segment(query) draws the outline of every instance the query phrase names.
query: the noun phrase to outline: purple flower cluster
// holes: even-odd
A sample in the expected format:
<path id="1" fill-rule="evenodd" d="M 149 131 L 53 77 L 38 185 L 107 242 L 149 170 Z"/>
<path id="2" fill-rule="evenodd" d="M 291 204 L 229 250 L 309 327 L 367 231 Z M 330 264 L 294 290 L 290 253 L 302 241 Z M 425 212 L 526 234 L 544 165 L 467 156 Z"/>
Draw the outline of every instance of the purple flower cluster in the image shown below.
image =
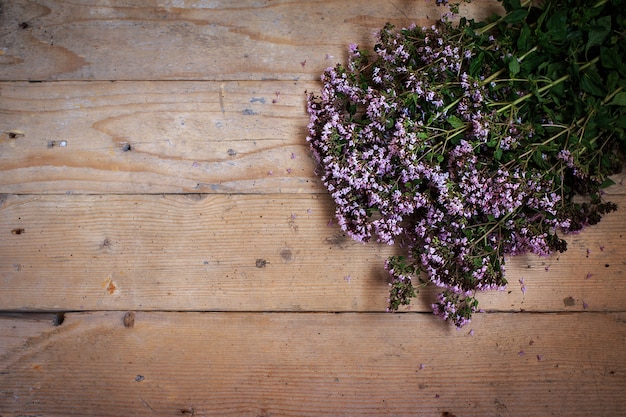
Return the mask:
<path id="1" fill-rule="evenodd" d="M 443 290 L 432 307 L 435 314 L 459 326 L 466 324 L 477 309 L 475 291 L 504 288 L 507 282 L 504 276 L 505 256 L 530 252 L 541 256 L 564 248 L 564 242 L 556 234 L 558 230 L 568 231 L 572 222 L 562 209 L 562 198 L 554 181 L 528 166 L 527 145 L 535 133 L 533 125 L 497 109 L 526 94 L 525 90 L 489 76 L 489 64 L 470 75 L 471 59 L 480 52 L 436 26 L 395 31 L 389 24 L 379 32 L 373 61 L 355 45 L 350 45 L 348 65 L 328 68 L 322 76 L 321 94 L 308 96 L 308 142 L 321 170 L 320 174 L 336 205 L 336 217 L 341 228 L 357 241 L 364 242 L 374 239 L 389 244 L 400 243 L 408 255 L 388 259 L 386 267 L 391 276 L 389 310 L 395 310 L 415 296 L 416 281 L 430 282 Z M 556 170 L 576 169 L 574 158 L 567 150 L 561 150 L 556 157 L 547 158 Z"/>

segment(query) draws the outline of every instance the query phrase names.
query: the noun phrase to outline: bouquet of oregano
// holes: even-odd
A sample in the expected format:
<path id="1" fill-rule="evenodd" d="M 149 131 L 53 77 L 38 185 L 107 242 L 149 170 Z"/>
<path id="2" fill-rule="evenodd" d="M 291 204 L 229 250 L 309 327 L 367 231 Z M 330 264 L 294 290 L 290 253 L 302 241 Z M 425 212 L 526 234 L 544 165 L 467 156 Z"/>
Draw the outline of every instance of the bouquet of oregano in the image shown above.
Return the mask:
<path id="1" fill-rule="evenodd" d="M 350 45 L 348 66 L 338 65 L 323 72 L 321 93 L 308 95 L 309 128 L 308 141 L 319 164 L 321 178 L 336 203 L 336 217 L 341 228 L 357 241 L 376 240 L 390 244 L 400 243 L 405 255 L 391 257 L 385 264 L 391 276 L 389 311 L 409 303 L 419 287 L 431 283 L 442 289 L 432 308 L 436 314 L 458 326 L 466 324 L 477 309 L 476 291 L 503 288 L 506 284 L 504 269 L 506 257 L 529 252 L 540 256 L 567 249 L 561 236 L 598 222 L 603 214 L 617 209 L 615 205 L 603 200 L 602 188 L 613 183 L 609 177 L 622 169 L 626 144 L 626 13 L 623 0 L 547 0 L 539 3 L 502 0 L 506 14 L 484 21 L 443 19 L 431 27 L 411 27 L 398 30 L 388 24 L 378 32 L 373 54 Z"/>

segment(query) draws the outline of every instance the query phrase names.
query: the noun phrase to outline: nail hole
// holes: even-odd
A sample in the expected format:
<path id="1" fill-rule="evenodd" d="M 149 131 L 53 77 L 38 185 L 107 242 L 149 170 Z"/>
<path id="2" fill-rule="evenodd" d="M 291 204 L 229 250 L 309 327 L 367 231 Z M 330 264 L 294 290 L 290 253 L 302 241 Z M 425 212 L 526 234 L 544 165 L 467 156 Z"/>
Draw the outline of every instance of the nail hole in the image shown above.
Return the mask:
<path id="1" fill-rule="evenodd" d="M 31 26 L 26 22 L 23 22 L 19 24 L 19 27 L 22 29 L 27 29 Z"/>
<path id="2" fill-rule="evenodd" d="M 13 130 L 9 131 L 5 131 L 1 133 L 6 133 L 9 139 L 15 139 L 26 136 L 24 135 L 26 134 L 22 131 L 16 130 Z"/>
<path id="3" fill-rule="evenodd" d="M 127 143 L 122 146 L 122 151 L 124 152 L 128 152 L 133 150 L 132 146 L 130 146 L 132 145 Z"/>
<path id="4" fill-rule="evenodd" d="M 53 320 L 53 324 L 56 328 L 56 326 L 61 326 L 63 323 L 65 319 L 65 313 L 61 312 L 58 313 L 57 312 Z"/>
<path id="5" fill-rule="evenodd" d="M 15 235 L 20 235 L 24 233 L 25 233 L 25 229 L 21 228 L 15 228 L 17 229 L 13 229 L 11 233 Z"/>

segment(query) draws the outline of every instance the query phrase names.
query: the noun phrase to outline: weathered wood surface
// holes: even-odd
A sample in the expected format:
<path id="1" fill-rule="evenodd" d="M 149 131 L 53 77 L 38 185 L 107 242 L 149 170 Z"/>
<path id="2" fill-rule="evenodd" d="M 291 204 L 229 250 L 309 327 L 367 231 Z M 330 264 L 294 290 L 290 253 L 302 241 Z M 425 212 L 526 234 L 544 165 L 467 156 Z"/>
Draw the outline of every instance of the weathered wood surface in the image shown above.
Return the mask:
<path id="1" fill-rule="evenodd" d="M 389 21 L 399 26 L 415 23 L 423 25 L 442 15 L 445 10 L 436 7 L 434 0 L 406 1 L 335 1 L 247 0 L 236 1 L 156 0 L 143 1 L 121 0 L 103 2 L 95 0 L 70 1 L 58 0 L 3 0 L 0 18 L 1 35 L 0 44 L 0 79 L 5 80 L 257 80 L 277 79 L 286 80 L 317 80 L 322 70 L 336 62 L 346 61 L 346 43 L 371 44 L 373 32 Z M 493 0 L 465 10 L 468 14 L 480 19 L 502 9 Z"/>
<path id="2" fill-rule="evenodd" d="M 106 312 L 84 314 L 68 313 L 60 327 L 16 317 L 0 318 L 0 335 L 12 335 L 14 326 L 20 326 L 19 345 L 0 354 L 0 370 L 3 382 L 0 394 L 3 416 L 34 415 L 59 416 L 177 416 L 417 416 L 618 416 L 626 409 L 626 363 L 623 359 L 623 348 L 626 341 L 626 316 L 622 313 L 531 314 L 485 314 L 475 323 L 474 332 L 454 330 L 424 314 L 224 313 L 174 313 Z"/>
<path id="3" fill-rule="evenodd" d="M 338 226 L 327 224 L 332 218 L 332 204 L 326 195 L 232 195 L 200 195 L 8 196 L 0 207 L 0 230 L 4 236 L 0 243 L 4 263 L 0 265 L 3 287 L 0 297 L 0 305 L 9 310 L 122 310 L 337 311 L 384 311 L 388 289 L 384 261 L 395 249 L 379 244 L 359 244 L 344 236 Z M 481 294 L 486 310 L 515 311 L 522 309 L 534 311 L 626 311 L 626 291 L 626 224 L 622 211 L 607 215 L 601 223 L 569 238 L 569 251 L 546 258 L 527 256 L 512 258 L 508 265 L 509 291 Z M 413 310 L 426 311 L 433 299 L 433 291 L 428 290 L 416 300 Z M 622 194 L 613 196 L 616 203 L 626 207 L 626 197 Z M 523 278 L 526 291 L 524 295 L 519 280 Z"/>
<path id="4" fill-rule="evenodd" d="M 384 314 L 388 287 L 382 261 L 397 249 L 375 244 L 361 245 L 347 239 L 331 221 L 333 205 L 316 177 L 306 143 L 305 90 L 315 91 L 323 68 L 345 60 L 348 43 L 371 45 L 373 32 L 388 20 L 397 25 L 426 24 L 443 12 L 430 0 L 376 2 L 358 1 L 293 1 L 111 0 L 0 0 L 0 377 L 0 416 L 85 416 L 153 415 L 234 416 L 602 416 L 626 415 L 626 328 L 625 174 L 615 176 L 617 184 L 605 191 L 622 208 L 582 233 L 568 237 L 569 251 L 547 258 L 522 256 L 508 261 L 509 290 L 479 295 L 485 314 L 478 314 L 469 326 L 457 332 L 428 313 L 435 289 L 425 289 L 407 313 Z M 464 7 L 470 16 L 483 17 L 500 8 L 496 1 L 475 1 Z"/>
<path id="5" fill-rule="evenodd" d="M 323 191 L 314 174 L 314 165 L 306 144 L 307 122 L 305 90 L 319 89 L 318 83 L 282 82 L 118 82 L 0 83 L 0 159 L 0 193 L 111 193 L 302 192 Z"/>

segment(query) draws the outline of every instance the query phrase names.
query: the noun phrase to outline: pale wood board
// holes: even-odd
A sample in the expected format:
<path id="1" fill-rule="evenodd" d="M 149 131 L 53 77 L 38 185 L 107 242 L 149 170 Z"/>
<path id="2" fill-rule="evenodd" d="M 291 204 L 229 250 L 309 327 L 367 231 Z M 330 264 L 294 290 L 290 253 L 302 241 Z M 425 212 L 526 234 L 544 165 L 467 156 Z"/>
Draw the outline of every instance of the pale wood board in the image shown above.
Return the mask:
<path id="1" fill-rule="evenodd" d="M 345 236 L 336 225 L 328 225 L 333 217 L 331 200 L 325 195 L 234 195 L 213 194 L 209 195 L 101 195 L 8 196 L 0 207 L 0 231 L 4 237 L 0 242 L 4 262 L 0 265 L 2 288 L 0 305 L 9 310 L 125 310 L 334 311 L 385 311 L 388 288 L 384 260 L 399 249 L 376 243 L 360 244 Z M 601 223 L 569 238 L 569 251 L 546 258 L 528 255 L 512 258 L 507 266 L 510 291 L 481 294 L 484 309 L 504 311 L 570 311 L 575 310 L 626 311 L 626 247 L 623 243 L 626 229 L 622 210 L 606 216 Z M 412 308 L 418 311 L 428 311 L 435 289 L 424 291 Z M 611 196 L 623 208 L 626 204 L 625 195 Z M 525 295 L 521 290 L 520 278 L 524 280 Z"/>
<path id="2" fill-rule="evenodd" d="M 318 83 L 280 82 L 114 82 L 0 83 L 0 149 L 0 193 L 80 193 L 281 192 L 323 192 L 322 186 L 314 173 L 315 166 L 306 143 L 307 128 L 306 90 L 320 89 Z"/>
<path id="3" fill-rule="evenodd" d="M 173 416 L 177 415 L 212 416 L 465 416 L 618 416 L 626 412 L 626 364 L 623 360 L 626 341 L 626 316 L 622 314 L 581 313 L 567 314 L 486 314 L 471 330 L 457 331 L 425 314 L 223 313 L 111 313 L 67 314 L 62 325 L 45 328 L 13 318 L 0 318 L 0 334 L 10 333 L 14 324 L 31 331 L 23 333 L 21 345 L 0 355 L 0 399 L 4 416 L 33 415 L 60 416 Z"/>
<path id="4" fill-rule="evenodd" d="M 372 47 L 373 33 L 388 21 L 402 27 L 414 23 L 425 25 L 440 17 L 447 10 L 428 0 L 387 2 L 355 1 L 294 1 L 286 0 L 262 1 L 246 0 L 236 1 L 155 0 L 147 1 L 115 0 L 104 3 L 96 0 L 67 1 L 63 0 L 13 0 L 2 2 L 0 49 L 0 79 L 5 80 L 210 80 L 316 80 L 326 67 L 345 60 L 349 42 Z M 469 16 L 484 18 L 502 10 L 494 0 L 462 9 Z"/>
<path id="5" fill-rule="evenodd" d="M 306 142 L 306 92 L 318 91 L 321 71 L 346 60 L 348 43 L 371 48 L 375 31 L 386 23 L 428 25 L 445 11 L 432 0 L 370 2 L 366 1 L 44 0 L 0 0 L 0 367 L 0 416 L 427 416 L 626 416 L 626 328 L 625 174 L 615 175 L 616 184 L 604 191 L 621 209 L 579 234 L 568 236 L 569 251 L 549 257 L 521 256 L 507 262 L 508 290 L 478 295 L 484 311 L 460 331 L 444 323 L 429 312 L 437 289 L 425 288 L 409 309 L 399 314 L 384 313 L 388 288 L 384 260 L 399 249 L 373 243 L 362 245 L 348 239 L 332 221 L 334 206 L 317 176 Z M 475 1 L 461 7 L 465 15 L 481 18 L 501 9 L 497 1 Z"/>

